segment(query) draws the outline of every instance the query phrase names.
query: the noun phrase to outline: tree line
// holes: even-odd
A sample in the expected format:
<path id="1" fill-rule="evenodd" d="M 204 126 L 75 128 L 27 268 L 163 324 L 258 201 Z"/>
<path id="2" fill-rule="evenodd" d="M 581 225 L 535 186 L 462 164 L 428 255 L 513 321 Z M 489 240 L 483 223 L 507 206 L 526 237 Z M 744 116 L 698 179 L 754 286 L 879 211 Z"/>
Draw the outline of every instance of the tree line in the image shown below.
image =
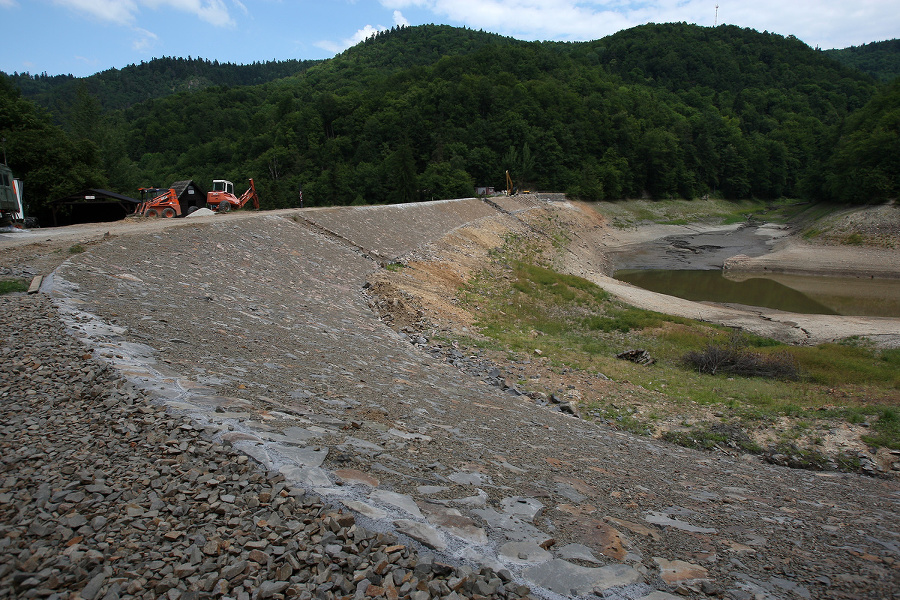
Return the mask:
<path id="1" fill-rule="evenodd" d="M 200 85 L 137 101 L 123 91 L 115 102 L 85 81 L 66 82 L 69 97 L 39 108 L 8 78 L 0 88 L 0 130 L 10 141 L 10 165 L 28 177 L 30 193 L 47 200 L 92 185 L 132 195 L 138 187 L 163 186 L 186 178 L 208 185 L 215 177 L 241 182 L 253 176 L 265 208 L 295 206 L 302 188 L 305 206 L 403 202 L 473 195 L 475 185 L 504 188 L 507 169 L 519 188 L 561 191 L 585 200 L 649 197 L 802 198 L 848 202 L 878 201 L 897 196 L 900 95 L 896 85 L 885 84 L 792 38 L 730 26 L 707 28 L 682 23 L 636 27 L 590 43 L 523 42 L 484 32 L 444 26 L 399 27 L 379 34 L 325 62 L 259 64 L 252 73 L 260 83 Z M 121 84 L 105 83 L 112 90 L 134 90 L 127 74 L 142 74 L 146 83 L 170 70 L 168 82 L 189 80 L 207 61 L 163 59 L 117 73 Z M 37 130 L 52 130 L 60 140 L 57 164 L 37 166 L 28 159 L 47 150 Z M 54 83 L 49 80 L 34 101 L 53 97 Z"/>

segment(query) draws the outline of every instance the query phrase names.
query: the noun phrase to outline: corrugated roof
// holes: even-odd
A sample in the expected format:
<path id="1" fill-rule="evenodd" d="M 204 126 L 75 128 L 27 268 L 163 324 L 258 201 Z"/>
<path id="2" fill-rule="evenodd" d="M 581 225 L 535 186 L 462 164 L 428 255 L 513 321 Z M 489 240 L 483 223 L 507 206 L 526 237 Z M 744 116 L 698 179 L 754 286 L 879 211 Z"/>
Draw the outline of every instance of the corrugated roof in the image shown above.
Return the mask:
<path id="1" fill-rule="evenodd" d="M 141 201 L 127 196 L 106 190 L 95 188 L 89 188 L 78 193 L 53 201 L 56 203 L 92 202 L 103 201 L 95 198 L 90 200 L 86 199 L 86 196 L 100 196 L 107 200 L 113 200 L 138 204 Z"/>

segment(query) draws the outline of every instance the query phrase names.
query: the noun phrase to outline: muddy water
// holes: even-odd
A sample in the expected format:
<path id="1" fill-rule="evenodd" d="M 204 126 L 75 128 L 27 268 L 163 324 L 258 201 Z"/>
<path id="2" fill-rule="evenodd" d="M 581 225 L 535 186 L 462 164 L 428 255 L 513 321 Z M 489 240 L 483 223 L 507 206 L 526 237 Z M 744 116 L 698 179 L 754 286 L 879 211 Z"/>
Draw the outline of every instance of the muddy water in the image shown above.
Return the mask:
<path id="1" fill-rule="evenodd" d="M 833 314 L 851 316 L 900 317 L 900 280 L 800 276 L 721 273 L 724 260 L 738 254 L 761 256 L 770 250 L 772 231 L 745 226 L 737 230 L 680 235 L 633 246 L 613 256 L 616 278 L 645 289 L 694 301 L 747 305 L 805 314 Z"/>
<path id="2" fill-rule="evenodd" d="M 900 317 L 900 280 L 891 280 L 775 275 L 763 277 L 743 274 L 736 278 L 730 274 L 723 275 L 720 270 L 619 270 L 614 277 L 642 288 L 690 300 L 754 306 L 805 314 L 832 314 L 852 316 Z"/>

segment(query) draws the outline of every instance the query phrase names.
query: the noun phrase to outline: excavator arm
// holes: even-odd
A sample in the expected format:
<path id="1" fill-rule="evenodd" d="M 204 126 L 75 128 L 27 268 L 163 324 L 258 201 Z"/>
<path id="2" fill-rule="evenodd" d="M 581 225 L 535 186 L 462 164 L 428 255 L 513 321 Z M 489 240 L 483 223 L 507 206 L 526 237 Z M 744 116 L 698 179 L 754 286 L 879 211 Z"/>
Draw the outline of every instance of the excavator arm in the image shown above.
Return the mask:
<path id="1" fill-rule="evenodd" d="M 238 202 L 238 206 L 242 208 L 246 205 L 248 201 L 252 200 L 254 209 L 259 210 L 259 199 L 257 193 L 255 189 L 255 185 L 253 179 L 249 179 L 250 187 L 244 193 L 240 198 Z"/>

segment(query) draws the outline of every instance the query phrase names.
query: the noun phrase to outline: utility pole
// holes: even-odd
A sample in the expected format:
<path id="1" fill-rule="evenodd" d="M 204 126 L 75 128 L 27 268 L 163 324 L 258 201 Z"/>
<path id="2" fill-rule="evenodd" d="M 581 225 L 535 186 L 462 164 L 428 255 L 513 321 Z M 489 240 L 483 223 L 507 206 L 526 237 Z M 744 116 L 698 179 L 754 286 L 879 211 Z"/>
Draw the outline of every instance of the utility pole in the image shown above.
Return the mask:
<path id="1" fill-rule="evenodd" d="M 717 15 L 719 6 L 717 3 L 715 6 L 715 14 L 714 27 L 718 26 L 717 25 Z"/>

